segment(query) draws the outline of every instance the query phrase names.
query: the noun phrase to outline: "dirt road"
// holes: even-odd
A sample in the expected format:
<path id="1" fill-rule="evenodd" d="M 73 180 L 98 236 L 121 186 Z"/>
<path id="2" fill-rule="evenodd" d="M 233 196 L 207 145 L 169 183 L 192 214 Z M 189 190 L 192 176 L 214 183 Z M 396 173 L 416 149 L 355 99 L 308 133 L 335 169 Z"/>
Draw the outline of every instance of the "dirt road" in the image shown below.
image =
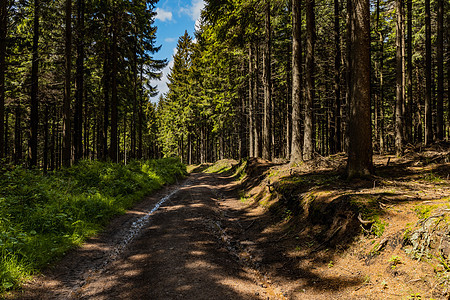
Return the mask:
<path id="1" fill-rule="evenodd" d="M 231 236 L 233 230 L 244 229 L 252 225 L 247 219 L 240 221 L 239 201 L 236 197 L 236 184 L 229 178 L 215 174 L 193 174 L 187 179 L 148 198 L 124 215 L 117 217 L 99 237 L 89 240 L 84 246 L 70 253 L 52 269 L 25 286 L 24 291 L 15 296 L 21 299 L 283 299 L 282 291 L 271 285 L 270 280 L 261 272 L 249 253 L 238 243 Z"/>

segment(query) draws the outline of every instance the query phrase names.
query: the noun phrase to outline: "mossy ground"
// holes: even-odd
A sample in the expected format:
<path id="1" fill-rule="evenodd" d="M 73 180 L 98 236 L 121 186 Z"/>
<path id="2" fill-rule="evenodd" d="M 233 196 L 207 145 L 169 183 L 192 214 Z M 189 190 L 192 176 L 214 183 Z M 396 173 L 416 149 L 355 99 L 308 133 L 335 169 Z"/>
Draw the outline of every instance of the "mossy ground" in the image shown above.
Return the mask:
<path id="1" fill-rule="evenodd" d="M 447 298 L 450 293 L 449 283 L 450 279 L 450 242 L 445 237 L 450 235 L 450 163 L 450 147 L 446 145 L 434 145 L 423 150 L 411 149 L 401 158 L 392 155 L 374 156 L 376 174 L 370 178 L 349 180 L 345 179 L 345 156 L 340 154 L 329 157 L 319 157 L 312 161 L 294 165 L 273 163 L 257 159 L 249 159 L 241 180 L 240 198 L 248 214 L 258 207 L 262 207 L 264 212 L 259 214 L 260 226 L 252 225 L 247 231 L 248 236 L 254 235 L 265 246 L 261 249 L 265 257 L 280 257 L 279 264 L 296 265 L 295 269 L 289 268 L 294 273 L 299 272 L 297 284 L 294 275 L 289 273 L 290 280 L 284 283 L 293 287 L 292 299 L 315 294 L 322 295 L 329 289 L 352 298 L 387 299 L 406 299 L 410 298 L 433 299 Z M 298 287 L 302 276 L 314 276 L 315 285 L 310 295 Z M 306 290 L 312 287 L 310 283 L 304 286 Z M 420 233 L 420 238 L 412 239 Z M 425 219 L 428 225 L 424 227 Z"/>

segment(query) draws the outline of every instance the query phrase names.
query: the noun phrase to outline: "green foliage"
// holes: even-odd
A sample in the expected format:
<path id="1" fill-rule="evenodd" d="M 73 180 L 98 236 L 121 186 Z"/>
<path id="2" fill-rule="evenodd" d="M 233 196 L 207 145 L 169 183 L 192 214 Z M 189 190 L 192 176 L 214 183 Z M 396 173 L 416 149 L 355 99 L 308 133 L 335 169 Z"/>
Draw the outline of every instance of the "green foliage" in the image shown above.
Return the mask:
<path id="1" fill-rule="evenodd" d="M 22 280 L 60 257 L 69 249 L 81 244 L 86 238 L 95 234 L 115 215 L 122 213 L 134 203 L 166 183 L 171 183 L 186 173 L 185 168 L 177 159 L 167 159 L 143 161 L 134 161 L 126 166 L 117 164 L 94 161 L 83 161 L 72 167 L 44 176 L 38 171 L 24 169 L 20 167 L 4 172 L 0 176 L 0 253 L 0 292 L 18 286 Z"/>

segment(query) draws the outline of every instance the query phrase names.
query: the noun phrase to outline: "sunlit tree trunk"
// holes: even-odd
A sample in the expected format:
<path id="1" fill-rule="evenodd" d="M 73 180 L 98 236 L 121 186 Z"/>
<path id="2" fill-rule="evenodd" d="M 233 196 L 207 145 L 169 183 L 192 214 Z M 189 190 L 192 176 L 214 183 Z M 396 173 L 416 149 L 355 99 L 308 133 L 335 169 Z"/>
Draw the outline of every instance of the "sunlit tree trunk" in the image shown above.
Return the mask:
<path id="1" fill-rule="evenodd" d="M 314 146 L 313 139 L 314 141 L 314 130 L 313 126 L 315 90 L 314 77 L 314 61 L 315 39 L 315 16 L 314 12 L 315 0 L 306 0 L 306 36 L 307 34 L 306 43 L 306 96 L 304 110 L 304 127 L 303 160 L 309 160 L 313 158 Z"/>
<path id="2" fill-rule="evenodd" d="M 292 20 L 293 24 L 292 27 L 293 43 L 292 48 L 292 135 L 291 154 L 290 158 L 291 164 L 302 160 L 302 152 L 301 129 L 301 4 L 300 0 L 293 0 L 292 7 Z"/>
<path id="3" fill-rule="evenodd" d="M 432 95 L 432 84 L 431 71 L 432 67 L 431 48 L 431 19 L 430 4 L 430 0 L 425 0 L 425 59 L 426 63 L 425 70 L 425 107 L 425 144 L 430 144 L 433 140 L 432 117 L 432 103 L 431 99 Z"/>
<path id="4" fill-rule="evenodd" d="M 272 105 L 271 103 L 272 99 L 271 82 L 271 33 L 270 8 L 270 1 L 266 0 L 265 5 L 265 41 L 263 55 L 263 77 L 264 99 L 264 105 L 263 128 L 263 151 L 262 156 L 264 159 L 271 160 L 272 158 L 272 136 L 271 138 L 272 127 L 271 129 L 272 122 L 271 118 L 272 114 L 271 109 Z"/>
<path id="5" fill-rule="evenodd" d="M 404 74 L 402 48 L 403 42 L 403 0 L 396 0 L 397 19 L 396 26 L 396 94 L 395 117 L 395 148 L 397 156 L 403 153 L 403 103 L 403 80 Z"/>
<path id="6" fill-rule="evenodd" d="M 437 101 L 437 105 L 436 109 L 437 115 L 436 124 L 437 122 L 436 132 L 436 136 L 438 140 L 443 140 L 444 136 L 443 100 L 444 92 L 444 71 L 443 73 L 444 65 L 443 52 L 444 48 L 443 37 L 444 2 L 444 0 L 437 0 L 438 5 L 437 18 Z"/>

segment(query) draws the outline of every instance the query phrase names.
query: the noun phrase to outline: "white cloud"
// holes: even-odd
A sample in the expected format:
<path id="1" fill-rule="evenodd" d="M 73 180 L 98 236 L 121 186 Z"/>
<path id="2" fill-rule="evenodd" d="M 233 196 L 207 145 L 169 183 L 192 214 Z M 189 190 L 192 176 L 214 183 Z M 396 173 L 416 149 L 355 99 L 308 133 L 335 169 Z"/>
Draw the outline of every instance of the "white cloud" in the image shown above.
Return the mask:
<path id="1" fill-rule="evenodd" d="M 204 0 L 192 0 L 191 4 L 189 7 L 185 7 L 181 8 L 180 12 L 183 13 L 184 13 L 190 16 L 192 20 L 197 22 L 199 20 L 201 12 L 205 5 Z"/>
<path id="2" fill-rule="evenodd" d="M 177 39 L 176 38 L 168 37 L 164 39 L 165 42 L 170 43 L 175 42 Z"/>
<path id="3" fill-rule="evenodd" d="M 157 12 L 156 19 L 157 19 L 163 22 L 170 21 L 171 21 L 173 16 L 172 13 L 172 12 L 164 10 L 165 9 L 160 8 L 156 8 L 156 14 Z"/>

